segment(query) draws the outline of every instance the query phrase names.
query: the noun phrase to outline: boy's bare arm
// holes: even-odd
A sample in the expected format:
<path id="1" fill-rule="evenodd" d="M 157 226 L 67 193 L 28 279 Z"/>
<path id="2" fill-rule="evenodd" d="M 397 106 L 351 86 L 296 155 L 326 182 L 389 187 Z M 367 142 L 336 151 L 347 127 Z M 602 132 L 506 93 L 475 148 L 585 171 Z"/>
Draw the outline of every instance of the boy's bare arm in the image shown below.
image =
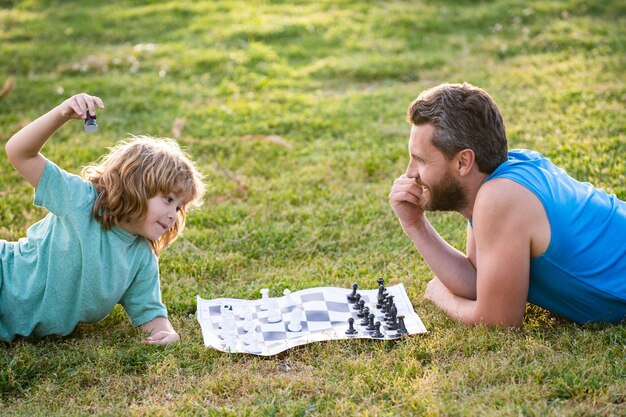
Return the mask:
<path id="1" fill-rule="evenodd" d="M 85 119 L 87 110 L 95 116 L 95 105 L 104 109 L 104 104 L 100 98 L 82 93 L 73 96 L 23 128 L 11 137 L 5 146 L 7 157 L 32 187 L 37 187 L 45 165 L 45 158 L 39 153 L 52 134 L 68 121 L 72 119 Z"/>

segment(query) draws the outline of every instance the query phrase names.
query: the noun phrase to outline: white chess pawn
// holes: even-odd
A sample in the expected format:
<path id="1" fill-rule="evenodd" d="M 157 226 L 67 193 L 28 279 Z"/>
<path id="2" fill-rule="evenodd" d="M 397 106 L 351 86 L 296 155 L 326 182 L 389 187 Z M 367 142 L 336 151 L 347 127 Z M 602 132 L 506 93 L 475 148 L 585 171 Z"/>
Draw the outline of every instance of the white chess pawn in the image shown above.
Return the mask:
<path id="1" fill-rule="evenodd" d="M 241 320 L 245 320 L 246 317 L 250 311 L 250 309 L 248 305 L 244 304 L 238 307 L 238 315 L 240 319 Z"/>
<path id="2" fill-rule="evenodd" d="M 265 311 L 269 310 L 269 290 L 268 288 L 264 288 L 260 290 L 262 297 L 260 308 L 260 310 Z"/>
<path id="3" fill-rule="evenodd" d="M 292 332 L 300 332 L 302 329 L 301 320 L 302 322 L 302 316 L 303 310 L 299 307 L 294 309 L 291 313 L 290 320 L 289 324 L 287 326 L 288 330 Z"/>
<path id="4" fill-rule="evenodd" d="M 274 303 L 269 303 L 268 317 L 267 318 L 268 322 L 273 323 L 279 322 L 282 320 L 282 316 L 280 311 L 276 302 L 272 302 Z"/>
<path id="5" fill-rule="evenodd" d="M 220 308 L 221 317 L 221 321 L 219 325 L 219 327 L 223 329 L 226 327 L 230 327 L 231 322 L 234 323 L 234 314 L 231 305 L 224 304 Z"/>
<path id="6" fill-rule="evenodd" d="M 243 326 L 243 330 L 249 333 L 252 329 L 256 328 L 256 323 L 253 318 L 252 312 L 248 312 L 244 320 Z"/>
<path id="7" fill-rule="evenodd" d="M 251 353 L 255 353 L 256 354 L 261 353 L 261 346 L 260 346 L 258 337 L 259 333 L 257 332 L 256 327 L 254 329 L 247 334 L 246 333 L 248 344 L 246 350 Z"/>
<path id="8" fill-rule="evenodd" d="M 247 331 L 244 335 L 242 339 L 244 344 L 247 345 L 249 345 L 254 342 L 252 341 L 256 338 L 253 331 Z"/>
<path id="9" fill-rule="evenodd" d="M 289 289 L 285 289 L 283 292 L 283 294 L 285 297 L 285 304 L 288 308 L 289 307 L 294 305 L 294 301 L 291 295 L 291 291 Z"/>
<path id="10" fill-rule="evenodd" d="M 231 353 L 236 352 L 236 339 L 234 334 L 232 333 L 226 333 L 224 337 L 224 348 Z"/>

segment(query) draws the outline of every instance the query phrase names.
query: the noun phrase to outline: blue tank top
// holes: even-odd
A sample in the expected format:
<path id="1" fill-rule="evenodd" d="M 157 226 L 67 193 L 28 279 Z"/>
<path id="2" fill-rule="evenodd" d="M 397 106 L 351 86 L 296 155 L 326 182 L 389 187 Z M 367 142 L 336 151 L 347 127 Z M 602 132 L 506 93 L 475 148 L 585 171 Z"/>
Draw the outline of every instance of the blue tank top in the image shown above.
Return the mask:
<path id="1" fill-rule="evenodd" d="M 590 184 L 577 181 L 538 152 L 526 150 L 511 150 L 507 161 L 500 165 L 487 179 L 504 178 L 514 181 L 529 189 L 543 204 L 551 228 L 551 240 L 545 253 L 530 260 L 530 279 L 528 301 L 579 323 L 594 322 L 615 322 L 626 319 L 626 203 L 600 189 L 594 187 Z"/>

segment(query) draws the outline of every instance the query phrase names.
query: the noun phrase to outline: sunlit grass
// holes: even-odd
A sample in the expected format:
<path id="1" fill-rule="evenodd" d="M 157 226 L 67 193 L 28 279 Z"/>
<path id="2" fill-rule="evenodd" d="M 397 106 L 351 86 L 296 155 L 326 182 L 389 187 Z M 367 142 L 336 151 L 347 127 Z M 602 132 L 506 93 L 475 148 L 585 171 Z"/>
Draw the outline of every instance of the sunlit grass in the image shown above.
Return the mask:
<path id="1" fill-rule="evenodd" d="M 0 86 L 9 75 L 16 78 L 14 89 L 0 100 L 0 135 L 3 143 L 20 128 L 73 93 L 84 91 L 103 97 L 107 108 L 98 114 L 99 132 L 86 136 L 77 122 L 64 127 L 43 149 L 46 156 L 75 173 L 128 133 L 176 137 L 192 154 L 207 177 L 208 189 L 204 207 L 190 214 L 185 234 L 160 258 L 163 297 L 182 342 L 166 349 L 145 346 L 119 306 L 101 323 L 80 326 L 72 336 L 0 345 L 0 415 L 432 415 L 589 415 L 610 416 L 624 414 L 626 326 L 577 326 L 530 305 L 521 331 L 467 328 L 452 323 L 421 296 L 432 273 L 401 231 L 386 201 L 392 180 L 403 172 L 407 159 L 406 105 L 422 90 L 442 82 L 468 81 L 490 91 L 504 115 L 511 147 L 529 147 L 543 152 L 573 175 L 626 199 L 626 32 L 626 8 L 621 1 L 392 1 L 386 2 L 346 1 L 293 2 L 275 1 L 92 1 L 0 1 Z M 380 275 L 392 283 L 402 282 L 430 333 L 393 343 L 358 340 L 310 344 L 271 358 L 224 354 L 204 348 L 195 315 L 195 296 L 258 298 L 260 288 L 269 287 L 274 294 L 316 286 L 349 286 L 353 281 L 370 288 Z M 14 241 L 46 213 L 32 205 L 33 193 L 6 159 L 0 156 L 0 237 Z M 430 219 L 445 239 L 464 250 L 466 221 L 457 214 L 435 214 Z"/>

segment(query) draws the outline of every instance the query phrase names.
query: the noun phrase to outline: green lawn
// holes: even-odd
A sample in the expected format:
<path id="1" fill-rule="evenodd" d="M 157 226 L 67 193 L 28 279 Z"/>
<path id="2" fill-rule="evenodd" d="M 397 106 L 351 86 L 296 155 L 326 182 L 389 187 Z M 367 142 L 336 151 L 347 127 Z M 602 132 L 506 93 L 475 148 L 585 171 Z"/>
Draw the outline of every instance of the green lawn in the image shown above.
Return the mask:
<path id="1" fill-rule="evenodd" d="M 391 184 L 406 166 L 409 125 L 405 121 L 406 106 L 424 89 L 443 82 L 470 82 L 490 91 L 504 115 L 511 147 L 533 148 L 552 158 L 573 175 L 626 199 L 626 3 L 618 0 L 386 1 L 72 1 L 0 1 L 0 86 L 11 75 L 16 82 L 11 93 L 0 99 L 0 140 L 3 144 L 18 129 L 74 93 L 85 91 L 103 98 L 108 108 L 98 114 L 99 132 L 84 135 L 79 122 L 63 127 L 45 147 L 45 155 L 74 173 L 129 133 L 176 137 L 197 160 L 209 183 L 204 206 L 190 214 L 185 234 L 161 257 L 162 295 L 183 341 L 171 348 L 144 347 L 119 305 L 103 322 L 81 326 L 69 337 L 0 344 L 0 414 L 4 416 L 71 415 L 330 415 L 605 416 L 626 415 L 626 325 L 577 326 L 530 305 L 522 331 L 466 327 L 453 323 L 421 296 L 432 274 L 400 229 L 386 200 Z M 225 354 L 204 348 L 195 313 L 195 297 L 260 298 L 259 289 L 268 286 L 274 294 L 317 286 L 349 286 L 353 281 L 371 289 L 380 275 L 390 284 L 403 283 L 429 333 L 395 342 L 361 340 L 312 343 L 271 358 Z M 32 206 L 33 192 L 1 153 L 0 158 L 0 237 L 16 241 L 45 211 Z M 465 221 L 459 214 L 432 214 L 429 219 L 447 240 L 464 250 Z"/>

